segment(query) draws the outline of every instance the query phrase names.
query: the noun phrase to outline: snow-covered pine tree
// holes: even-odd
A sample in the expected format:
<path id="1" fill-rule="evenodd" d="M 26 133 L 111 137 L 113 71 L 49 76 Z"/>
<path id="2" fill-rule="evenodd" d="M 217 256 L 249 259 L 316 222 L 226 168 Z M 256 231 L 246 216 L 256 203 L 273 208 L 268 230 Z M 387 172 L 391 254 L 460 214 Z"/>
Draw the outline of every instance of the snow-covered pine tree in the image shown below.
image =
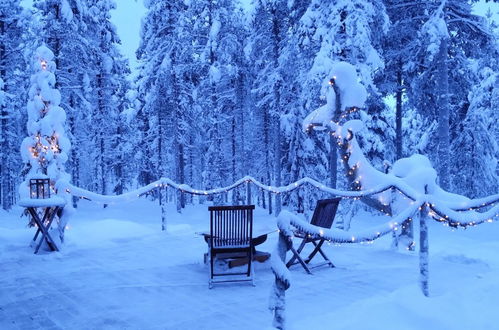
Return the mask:
<path id="1" fill-rule="evenodd" d="M 0 155 L 0 203 L 3 209 L 9 210 L 14 204 L 17 198 L 17 188 L 20 182 L 19 178 L 22 162 L 19 153 L 10 152 L 17 149 L 21 142 L 25 126 L 25 105 L 29 79 L 28 64 L 24 57 L 25 52 L 29 52 L 30 43 L 25 41 L 34 39 L 31 34 L 32 30 L 29 24 L 31 20 L 31 13 L 27 11 L 22 11 L 19 0 L 0 1 L 0 147 L 3 151 Z"/>
<path id="2" fill-rule="evenodd" d="M 386 0 L 384 1 L 390 21 L 390 27 L 386 36 L 383 40 L 383 51 L 385 62 L 385 68 L 383 71 L 383 75 L 379 75 L 378 87 L 383 96 L 395 96 L 395 158 L 399 159 L 403 157 L 404 146 L 403 139 L 404 134 L 402 125 L 404 113 L 403 108 L 407 106 L 405 99 L 411 86 L 410 82 L 415 77 L 414 62 L 417 50 L 418 42 L 417 36 L 422 24 L 422 18 L 426 17 L 425 14 L 424 6 L 418 5 L 412 0 Z"/>
<path id="3" fill-rule="evenodd" d="M 306 115 L 304 107 L 299 97 L 303 92 L 301 82 L 306 73 L 303 63 L 304 59 L 300 54 L 298 43 L 297 29 L 299 20 L 307 8 L 309 1 L 295 1 L 289 9 L 289 27 L 285 44 L 279 60 L 281 68 L 294 68 L 294 70 L 283 70 L 282 75 L 284 86 L 281 97 L 283 106 L 281 123 L 283 138 L 283 144 L 282 170 L 283 182 L 294 182 L 304 177 L 327 178 L 327 169 L 320 164 L 327 164 L 327 152 L 317 152 L 313 146 L 319 143 L 313 141 L 319 136 L 317 135 L 304 134 L 302 130 L 302 122 Z M 301 213 L 313 209 L 316 201 L 324 196 L 311 186 L 304 186 L 293 193 L 284 195 L 283 200 L 284 205 Z"/>
<path id="4" fill-rule="evenodd" d="M 115 2 L 111 0 L 92 0 L 88 10 L 89 24 L 89 33 L 94 37 L 89 42 L 95 50 L 89 62 L 97 64 L 93 67 L 95 80 L 91 87 L 94 93 L 91 130 L 92 150 L 91 154 L 92 162 L 91 172 L 93 176 L 92 184 L 93 190 L 106 194 L 112 193 L 116 189 L 117 173 L 117 167 L 123 166 L 120 151 L 118 147 L 119 141 L 125 138 L 120 130 L 120 105 L 126 93 L 127 82 L 126 77 L 129 73 L 128 63 L 124 60 L 117 47 L 120 42 L 115 26 L 110 21 L 110 11 L 116 7 Z"/>
<path id="5" fill-rule="evenodd" d="M 176 182 L 185 183 L 185 144 L 190 140 L 187 136 L 189 126 L 187 119 L 193 108 L 190 101 L 193 90 L 192 86 L 198 79 L 197 74 L 194 70 L 186 71 L 187 67 L 195 54 L 190 47 L 195 46 L 189 36 L 188 24 L 197 17 L 188 17 L 189 12 L 186 4 L 178 1 L 147 2 L 148 13 L 143 21 L 141 44 L 137 53 L 140 63 L 140 70 L 137 82 L 139 93 L 138 97 L 142 104 L 137 116 L 141 122 L 141 128 L 143 136 L 142 163 L 140 178 L 144 184 L 163 176 L 173 177 Z M 177 209 L 180 210 L 184 205 L 183 195 L 179 194 L 177 200 Z M 199 120 L 198 117 L 191 120 Z"/>
<path id="6" fill-rule="evenodd" d="M 49 47 L 54 52 L 58 75 L 57 87 L 61 90 L 62 97 L 61 104 L 65 107 L 68 117 L 68 136 L 72 143 L 73 147 L 70 154 L 68 167 L 71 172 L 73 183 L 78 186 L 89 187 L 89 183 L 93 177 L 90 171 L 92 160 L 87 150 L 91 150 L 92 146 L 90 136 L 93 89 L 91 85 L 94 78 L 97 63 L 93 61 L 93 49 L 90 42 L 91 37 L 89 27 L 90 22 L 88 10 L 88 4 L 86 0 L 35 0 L 34 5 L 41 17 L 42 29 L 41 36 Z"/>
<path id="7" fill-rule="evenodd" d="M 230 127 L 230 142 L 231 150 L 230 154 L 231 170 L 231 181 L 233 182 L 242 177 L 248 175 L 251 163 L 251 156 L 247 154 L 247 136 L 253 133 L 252 126 L 249 116 L 249 107 L 248 98 L 251 91 L 251 79 L 249 67 L 245 51 L 245 44 L 248 39 L 248 31 L 244 23 L 245 14 L 243 10 L 234 8 L 230 24 L 230 32 L 233 36 L 232 41 L 227 43 L 226 54 L 228 64 L 233 66 L 229 76 L 234 90 L 232 94 L 234 99 L 231 104 L 232 108 L 229 113 L 231 122 Z M 243 197 L 239 190 L 234 190 L 232 194 L 232 204 L 243 204 Z"/>
<path id="8" fill-rule="evenodd" d="M 135 121 L 131 119 L 135 113 L 134 103 L 136 94 L 128 77 L 130 73 L 129 61 L 123 57 L 117 48 L 113 48 L 114 66 L 115 79 L 114 83 L 115 89 L 113 95 L 113 102 L 116 108 L 118 114 L 116 121 L 113 143 L 110 148 L 113 150 L 113 156 L 111 160 L 111 166 L 113 170 L 113 180 L 112 192 L 119 194 L 123 193 L 136 180 L 137 165 L 134 159 L 135 155 L 134 151 L 139 143 L 137 139 L 137 131 Z"/>
<path id="9" fill-rule="evenodd" d="M 240 112 L 244 108 L 241 99 L 241 81 L 235 81 L 241 78 L 242 46 L 240 36 L 245 34 L 239 21 L 234 2 L 225 0 L 221 1 L 205 0 L 190 3 L 191 19 L 195 20 L 191 35 L 195 59 L 193 63 L 199 70 L 198 80 L 195 85 L 196 94 L 195 103 L 195 109 L 202 110 L 203 139 L 201 154 L 203 164 L 201 169 L 202 175 L 202 185 L 206 187 L 214 187 L 227 184 L 234 175 L 236 169 L 233 160 L 237 153 L 243 149 L 237 146 L 242 142 L 235 137 L 241 133 L 236 122 L 237 118 L 241 119 Z M 216 203 L 221 203 L 223 199 L 217 198 Z"/>
<path id="10" fill-rule="evenodd" d="M 452 146 L 452 152 L 455 164 L 451 171 L 452 182 L 456 192 L 461 193 L 473 198 L 482 197 L 496 193 L 499 186 L 499 146 L 498 142 L 499 130 L 499 118 L 497 114 L 497 107 L 499 103 L 499 74 L 489 67 L 483 67 L 478 74 L 479 82 L 472 90 L 469 97 L 470 106 L 463 121 L 459 123 L 459 133 Z"/>
<path id="11" fill-rule="evenodd" d="M 174 1 L 159 2 L 149 1 L 145 4 L 148 11 L 142 21 L 141 36 L 141 42 L 136 54 L 139 61 L 139 74 L 137 79 L 138 99 L 141 103 L 137 113 L 141 134 L 142 148 L 140 148 L 140 170 L 139 183 L 147 184 L 161 176 L 169 176 L 173 173 L 167 173 L 162 157 L 168 156 L 167 142 L 172 136 L 166 132 L 166 118 L 172 102 L 167 99 L 166 91 L 160 94 L 161 83 L 167 86 L 170 82 L 161 82 L 160 77 L 164 80 L 165 66 L 170 63 L 169 55 L 172 47 L 177 45 L 174 41 L 174 30 L 176 23 L 176 16 L 179 10 Z"/>
<path id="12" fill-rule="evenodd" d="M 432 138 L 429 142 L 425 151 L 436 165 L 439 173 L 440 185 L 445 189 L 450 189 L 450 169 L 452 164 L 450 157 L 451 143 L 458 134 L 457 128 L 459 122 L 463 120 L 469 106 L 467 98 L 472 85 L 472 81 L 469 69 L 469 60 L 481 57 L 491 45 L 494 38 L 489 29 L 484 18 L 472 14 L 472 4 L 464 0 L 446 0 L 413 2 L 412 6 L 423 6 L 424 11 L 429 13 L 429 17 L 421 27 L 418 36 L 419 43 L 416 55 L 414 69 L 416 73 L 415 77 L 411 82 L 409 100 L 413 107 L 422 113 L 427 122 L 425 127 L 435 129 L 428 133 Z M 422 18 L 416 15 L 414 21 Z"/>
<path id="13" fill-rule="evenodd" d="M 280 62 L 287 39 L 287 35 L 289 27 L 287 1 L 271 0 L 269 1 L 256 1 L 253 22 L 253 32 L 251 36 L 251 62 L 255 63 L 254 70 L 253 92 L 256 103 L 256 116 L 260 125 L 259 130 L 262 137 L 259 152 L 264 163 L 259 169 L 261 173 L 257 173 L 257 177 L 262 178 L 269 184 L 280 186 L 282 182 L 282 139 L 281 118 L 285 106 L 282 99 L 283 91 L 288 87 L 283 79 L 284 71 Z M 276 214 L 280 213 L 280 196 L 276 195 Z M 271 196 L 269 192 L 269 212 L 272 212 Z"/>

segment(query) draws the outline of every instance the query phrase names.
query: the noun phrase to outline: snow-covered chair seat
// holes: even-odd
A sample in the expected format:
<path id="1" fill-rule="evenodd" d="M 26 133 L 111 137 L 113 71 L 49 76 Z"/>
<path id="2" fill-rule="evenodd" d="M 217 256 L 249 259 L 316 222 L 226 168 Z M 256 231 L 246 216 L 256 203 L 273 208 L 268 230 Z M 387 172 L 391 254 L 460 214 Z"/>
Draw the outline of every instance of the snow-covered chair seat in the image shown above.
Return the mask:
<path id="1" fill-rule="evenodd" d="M 306 271 L 307 273 L 311 274 L 310 269 L 325 265 L 329 265 L 330 267 L 334 267 L 334 265 L 322 250 L 322 246 L 326 240 L 320 236 L 312 236 L 300 231 L 295 231 L 294 236 L 303 239 L 298 249 L 290 248 L 293 254 L 290 260 L 285 264 L 288 268 L 295 264 L 300 263 Z M 333 223 L 337 210 L 341 198 L 336 198 L 332 199 L 326 199 L 317 201 L 316 207 L 313 214 L 310 224 L 316 226 L 328 229 L 330 229 Z M 303 259 L 300 254 L 308 242 L 311 243 L 315 246 L 313 250 L 306 259 Z M 308 265 L 317 253 L 321 254 L 325 261 L 311 267 Z"/>

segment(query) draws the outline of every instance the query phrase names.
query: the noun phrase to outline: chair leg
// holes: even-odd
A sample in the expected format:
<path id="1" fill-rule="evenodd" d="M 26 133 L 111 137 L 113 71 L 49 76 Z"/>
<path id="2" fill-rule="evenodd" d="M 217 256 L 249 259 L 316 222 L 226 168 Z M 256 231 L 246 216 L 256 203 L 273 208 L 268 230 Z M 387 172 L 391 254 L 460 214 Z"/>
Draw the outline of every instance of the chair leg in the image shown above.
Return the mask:
<path id="1" fill-rule="evenodd" d="M 209 270 L 209 278 L 208 282 L 209 286 L 209 289 L 212 289 L 213 287 L 213 274 L 214 268 L 213 259 L 214 259 L 212 254 L 211 251 L 208 253 L 209 263 L 210 261 Z"/>
<path id="2" fill-rule="evenodd" d="M 299 256 L 299 254 L 302 250 L 304 247 L 306 243 L 306 239 L 303 239 L 298 249 L 299 250 L 296 250 L 293 248 L 292 247 L 293 255 L 290 260 L 286 263 L 286 265 L 288 268 L 297 262 L 294 261 L 297 259 L 301 259 Z"/>
<path id="3" fill-rule="evenodd" d="M 331 267 L 335 267 L 334 265 L 327 256 L 322 250 L 321 248 L 325 240 L 322 239 L 319 243 L 317 243 L 314 241 L 312 241 L 315 247 L 311 254 L 308 256 L 305 262 L 308 264 L 317 253 L 318 252 L 320 253 L 323 258 Z"/>
<path id="4" fill-rule="evenodd" d="M 254 268 L 252 264 L 253 260 L 253 252 L 251 249 L 248 254 L 248 276 L 250 277 L 252 286 L 256 286 L 254 280 Z"/>
<path id="5" fill-rule="evenodd" d="M 209 257 L 210 261 L 210 279 L 213 279 L 214 275 L 213 277 L 214 269 L 214 257 L 213 253 L 210 253 Z"/>
<path id="6" fill-rule="evenodd" d="M 294 256 L 302 266 L 305 270 L 307 273 L 311 275 L 312 273 L 307 265 L 300 256 L 298 251 L 291 247 L 291 251 L 293 252 Z M 287 266 L 289 267 L 288 264 Z"/>
<path id="7" fill-rule="evenodd" d="M 324 241 L 325 240 L 321 240 L 317 245 L 316 241 L 312 240 L 311 242 L 312 242 L 314 246 L 314 250 L 310 253 L 305 262 L 308 263 L 310 262 L 317 253 L 318 252 L 321 250 L 321 247 Z"/>

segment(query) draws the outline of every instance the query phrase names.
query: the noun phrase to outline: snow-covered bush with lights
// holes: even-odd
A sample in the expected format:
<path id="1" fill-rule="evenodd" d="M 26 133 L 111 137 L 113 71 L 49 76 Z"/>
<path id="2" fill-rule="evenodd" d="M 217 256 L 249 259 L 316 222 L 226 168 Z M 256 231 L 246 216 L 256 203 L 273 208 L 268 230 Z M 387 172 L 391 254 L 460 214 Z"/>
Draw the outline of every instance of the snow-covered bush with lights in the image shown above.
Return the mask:
<path id="1" fill-rule="evenodd" d="M 54 88 L 56 80 L 54 75 L 55 67 L 54 56 L 51 50 L 44 46 L 40 46 L 36 51 L 35 59 L 33 65 L 34 73 L 31 78 L 31 86 L 29 90 L 27 131 L 29 135 L 22 141 L 21 152 L 22 158 L 28 169 L 26 181 L 21 184 L 20 191 L 21 198 L 29 198 L 29 179 L 33 178 L 46 177 L 50 178 L 52 187 L 61 181 L 69 181 L 70 177 L 65 171 L 64 167 L 70 147 L 69 139 L 65 135 L 64 127 L 67 113 L 59 106 L 61 98 L 60 92 Z"/>
<path id="2" fill-rule="evenodd" d="M 21 147 L 21 155 L 25 166 L 26 176 L 25 181 L 21 183 L 19 190 L 20 199 L 30 199 L 29 181 L 33 178 L 49 178 L 52 192 L 65 199 L 70 199 L 65 192 L 57 189 L 58 185 L 69 182 L 70 176 L 65 170 L 64 166 L 68 158 L 68 153 L 70 149 L 70 141 L 65 135 L 66 112 L 59 106 L 61 99 L 60 93 L 55 87 L 56 79 L 54 73 L 56 68 L 52 51 L 45 46 L 39 46 L 36 51 L 33 63 L 33 69 L 34 73 L 31 78 L 31 84 L 28 94 L 28 101 L 27 110 L 28 114 L 27 131 L 28 135 L 23 141 Z"/>

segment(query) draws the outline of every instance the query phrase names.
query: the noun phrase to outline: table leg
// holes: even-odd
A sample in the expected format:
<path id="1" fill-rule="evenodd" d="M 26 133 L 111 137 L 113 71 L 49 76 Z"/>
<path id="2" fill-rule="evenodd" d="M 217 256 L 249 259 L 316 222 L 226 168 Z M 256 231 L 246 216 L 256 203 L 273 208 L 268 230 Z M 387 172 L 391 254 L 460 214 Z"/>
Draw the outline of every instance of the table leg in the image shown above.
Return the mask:
<path id="1" fill-rule="evenodd" d="M 50 207 L 46 208 L 43 218 L 41 220 L 36 211 L 34 207 L 27 208 L 33 219 L 38 226 L 38 229 L 35 235 L 34 240 L 35 242 L 38 235 L 40 231 L 43 234 L 40 240 L 35 249 L 35 254 L 38 252 L 40 247 L 44 240 L 46 241 L 49 247 L 53 251 L 60 251 L 50 235 L 48 231 L 52 223 L 56 213 L 59 207 L 54 207 L 53 209 Z M 47 221 L 47 225 L 43 224 Z"/>

